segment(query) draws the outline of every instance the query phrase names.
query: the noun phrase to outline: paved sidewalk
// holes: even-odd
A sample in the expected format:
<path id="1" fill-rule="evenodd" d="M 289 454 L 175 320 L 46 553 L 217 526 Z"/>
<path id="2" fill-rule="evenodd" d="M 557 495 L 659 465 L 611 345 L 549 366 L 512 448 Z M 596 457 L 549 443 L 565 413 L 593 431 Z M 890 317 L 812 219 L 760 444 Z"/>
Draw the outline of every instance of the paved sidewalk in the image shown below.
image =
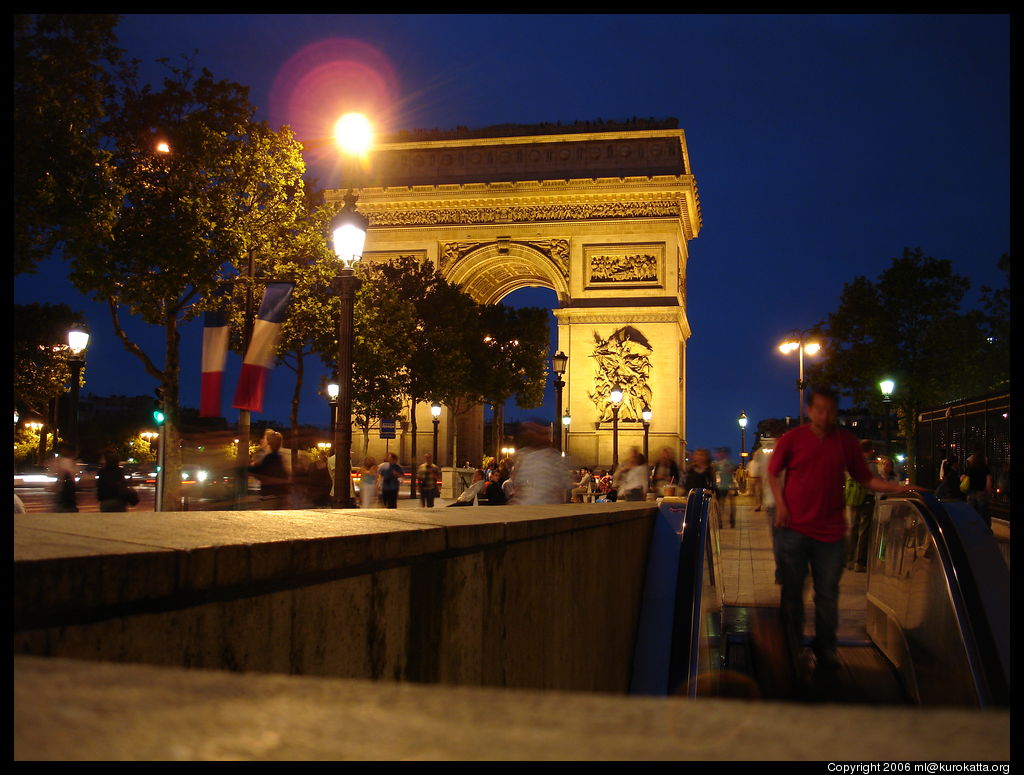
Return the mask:
<path id="1" fill-rule="evenodd" d="M 739 495 L 736 499 L 736 528 L 725 527 L 719 531 L 725 599 L 726 605 L 750 607 L 778 607 L 780 587 L 774 583 L 774 559 L 771 548 L 771 536 L 766 512 L 754 510 L 753 497 Z M 839 620 L 838 636 L 840 641 L 859 642 L 868 640 L 865 624 L 867 574 L 844 570 L 840 581 Z M 805 620 L 806 624 L 805 635 L 813 635 L 814 619 L 813 592 L 809 577 L 805 593 L 806 611 Z"/>

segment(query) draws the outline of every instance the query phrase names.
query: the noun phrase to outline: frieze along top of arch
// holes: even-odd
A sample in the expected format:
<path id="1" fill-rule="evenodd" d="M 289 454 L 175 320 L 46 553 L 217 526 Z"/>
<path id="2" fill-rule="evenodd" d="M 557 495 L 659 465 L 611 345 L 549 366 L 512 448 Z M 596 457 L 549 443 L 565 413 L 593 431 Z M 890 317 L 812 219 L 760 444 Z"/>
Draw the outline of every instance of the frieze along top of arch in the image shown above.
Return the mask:
<path id="1" fill-rule="evenodd" d="M 605 177 L 616 176 L 691 175 L 683 129 L 595 132 L 491 138 L 477 138 L 382 144 L 370 152 L 370 165 L 374 182 L 383 186 Z"/>

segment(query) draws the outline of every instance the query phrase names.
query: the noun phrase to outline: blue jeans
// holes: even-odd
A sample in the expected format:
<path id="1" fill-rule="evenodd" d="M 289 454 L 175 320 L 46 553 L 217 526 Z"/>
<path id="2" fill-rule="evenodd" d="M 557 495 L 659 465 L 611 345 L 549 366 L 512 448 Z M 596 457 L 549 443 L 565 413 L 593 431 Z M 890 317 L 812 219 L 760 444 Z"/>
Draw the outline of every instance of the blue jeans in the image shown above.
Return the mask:
<path id="1" fill-rule="evenodd" d="M 846 544 L 844 539 L 832 542 L 818 541 L 788 528 L 778 530 L 776 538 L 777 557 L 781 578 L 781 614 L 790 648 L 795 654 L 802 645 L 804 617 L 803 590 L 809 566 L 813 580 L 815 609 L 815 637 L 812 645 L 815 652 L 819 654 L 835 651 L 837 637 L 839 583 L 844 567 Z"/>

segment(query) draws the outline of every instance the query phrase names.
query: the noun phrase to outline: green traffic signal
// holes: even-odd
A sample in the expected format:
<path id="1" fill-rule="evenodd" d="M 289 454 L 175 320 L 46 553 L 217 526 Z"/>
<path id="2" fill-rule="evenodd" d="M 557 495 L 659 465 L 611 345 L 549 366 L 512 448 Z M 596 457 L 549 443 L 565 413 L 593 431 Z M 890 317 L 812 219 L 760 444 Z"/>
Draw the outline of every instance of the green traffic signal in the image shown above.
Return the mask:
<path id="1" fill-rule="evenodd" d="M 153 417 L 155 421 L 158 425 L 163 424 L 165 420 L 165 416 L 163 412 L 158 409 L 153 411 Z"/>

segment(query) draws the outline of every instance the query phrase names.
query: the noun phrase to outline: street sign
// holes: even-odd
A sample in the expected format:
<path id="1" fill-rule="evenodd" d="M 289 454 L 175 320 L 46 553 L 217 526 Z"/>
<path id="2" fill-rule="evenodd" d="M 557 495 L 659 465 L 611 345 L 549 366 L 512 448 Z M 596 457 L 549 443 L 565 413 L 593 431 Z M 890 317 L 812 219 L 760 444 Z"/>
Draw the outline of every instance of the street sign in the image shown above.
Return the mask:
<path id="1" fill-rule="evenodd" d="M 392 419 L 390 420 L 386 420 L 382 419 L 380 422 L 379 434 L 379 438 L 384 439 L 392 439 L 396 438 L 396 421 Z"/>

